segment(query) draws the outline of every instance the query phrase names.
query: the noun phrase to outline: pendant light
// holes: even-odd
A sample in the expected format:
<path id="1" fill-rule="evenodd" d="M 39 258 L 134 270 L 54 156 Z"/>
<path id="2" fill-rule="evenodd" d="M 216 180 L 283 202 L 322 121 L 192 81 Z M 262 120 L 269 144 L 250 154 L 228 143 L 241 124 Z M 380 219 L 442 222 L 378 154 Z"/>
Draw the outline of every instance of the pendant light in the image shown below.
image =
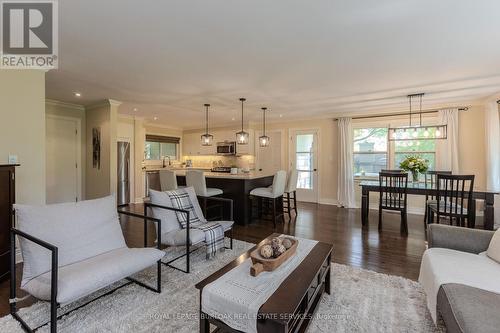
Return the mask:
<path id="1" fill-rule="evenodd" d="M 266 137 L 266 115 L 267 107 L 262 107 L 263 119 L 263 135 L 259 137 L 259 141 L 260 147 L 265 147 L 269 146 L 270 139 L 267 135 Z"/>
<path id="2" fill-rule="evenodd" d="M 447 124 L 439 125 L 422 125 L 422 99 L 425 93 L 420 93 L 418 94 L 411 94 L 407 96 L 409 100 L 409 126 L 405 127 L 399 127 L 389 128 L 389 140 L 392 141 L 427 140 L 444 139 L 448 138 L 447 137 Z M 419 110 L 419 125 L 412 125 L 412 99 L 416 97 L 419 98 L 420 105 Z"/>
<path id="3" fill-rule="evenodd" d="M 208 129 L 209 131 L 208 113 L 210 105 L 211 104 L 204 104 L 204 105 L 206 109 L 205 111 L 206 115 L 206 129 L 205 134 L 201 135 L 201 145 L 204 146 L 211 146 L 213 142 L 213 135 L 209 134 Z"/>
<path id="4" fill-rule="evenodd" d="M 249 140 L 249 133 L 244 131 L 244 127 L 243 129 L 244 124 L 244 120 L 243 115 L 244 115 L 243 110 L 243 105 L 246 100 L 245 98 L 241 98 L 239 99 L 241 102 L 241 131 L 236 133 L 236 140 L 237 144 L 244 145 L 248 144 Z"/>

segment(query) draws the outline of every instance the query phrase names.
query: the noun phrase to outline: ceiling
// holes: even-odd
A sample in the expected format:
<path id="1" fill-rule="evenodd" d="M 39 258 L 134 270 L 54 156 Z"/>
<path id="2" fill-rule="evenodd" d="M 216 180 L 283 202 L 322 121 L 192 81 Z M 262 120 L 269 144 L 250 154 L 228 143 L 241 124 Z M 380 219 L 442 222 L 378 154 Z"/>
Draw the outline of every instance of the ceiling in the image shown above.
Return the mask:
<path id="1" fill-rule="evenodd" d="M 108 98 L 123 101 L 120 113 L 139 116 L 162 125 L 187 129 L 204 127 L 204 103 L 212 103 L 211 123 L 215 126 L 236 125 L 240 119 L 239 97 L 247 97 L 246 120 L 258 121 L 261 117 L 260 106 L 270 107 L 270 121 L 378 112 L 400 111 L 407 108 L 406 94 L 425 92 L 424 107 L 465 105 L 500 91 L 500 0 L 471 1 L 467 0 L 313 0 L 251 0 L 180 0 L 168 1 L 106 0 L 65 0 L 59 2 L 59 69 L 47 72 L 46 94 L 48 98 L 86 105 Z M 77 91 L 83 94 L 79 99 L 72 94 Z"/>

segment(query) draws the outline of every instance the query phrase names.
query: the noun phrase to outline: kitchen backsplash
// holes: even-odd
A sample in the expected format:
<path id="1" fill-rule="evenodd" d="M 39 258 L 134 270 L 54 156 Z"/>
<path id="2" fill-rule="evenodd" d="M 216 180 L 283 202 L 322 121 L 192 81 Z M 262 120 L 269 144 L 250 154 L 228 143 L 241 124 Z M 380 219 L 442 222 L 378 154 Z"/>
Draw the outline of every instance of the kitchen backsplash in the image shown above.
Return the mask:
<path id="1" fill-rule="evenodd" d="M 192 161 L 193 167 L 207 168 L 211 168 L 214 164 L 215 161 L 218 165 L 227 166 L 235 166 L 239 168 L 247 168 L 251 170 L 255 169 L 255 157 L 250 155 L 238 156 L 212 156 L 183 156 L 183 163 L 188 159 Z"/>

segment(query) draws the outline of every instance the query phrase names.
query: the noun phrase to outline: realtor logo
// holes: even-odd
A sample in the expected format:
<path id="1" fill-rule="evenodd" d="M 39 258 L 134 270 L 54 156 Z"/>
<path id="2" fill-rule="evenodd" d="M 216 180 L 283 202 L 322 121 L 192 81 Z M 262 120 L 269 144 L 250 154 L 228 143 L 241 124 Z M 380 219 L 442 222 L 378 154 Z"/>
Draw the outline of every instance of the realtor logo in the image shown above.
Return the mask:
<path id="1" fill-rule="evenodd" d="M 0 6 L 1 28 L 1 50 L 0 68 L 5 69 L 50 69 L 57 68 L 58 39 L 57 10 L 57 2 L 48 0 L 46 1 L 2 1 Z"/>

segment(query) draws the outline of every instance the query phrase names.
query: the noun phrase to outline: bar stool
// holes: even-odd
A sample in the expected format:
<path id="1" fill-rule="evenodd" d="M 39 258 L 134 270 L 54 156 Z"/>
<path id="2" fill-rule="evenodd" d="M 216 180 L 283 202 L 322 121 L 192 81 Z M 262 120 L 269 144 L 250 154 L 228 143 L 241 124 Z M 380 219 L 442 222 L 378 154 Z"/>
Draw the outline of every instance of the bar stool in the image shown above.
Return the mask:
<path id="1" fill-rule="evenodd" d="M 207 216 L 207 202 L 206 198 L 215 196 L 223 194 L 223 190 L 216 188 L 207 188 L 206 184 L 206 180 L 204 172 L 200 170 L 186 170 L 186 185 L 189 187 L 193 187 L 197 196 L 203 198 L 203 207 L 204 215 Z"/>
<path id="2" fill-rule="evenodd" d="M 292 169 L 289 173 L 287 178 L 287 182 L 284 193 L 283 198 L 283 212 L 288 214 L 290 220 L 291 222 L 291 211 L 294 211 L 297 217 L 297 208 L 296 191 L 297 187 L 298 173 L 296 169 Z"/>
<path id="3" fill-rule="evenodd" d="M 262 200 L 266 200 L 272 204 L 272 215 L 273 219 L 274 227 L 276 227 L 276 219 L 280 216 L 283 220 L 283 208 L 279 214 L 277 210 L 277 205 L 279 202 L 283 203 L 283 196 L 285 189 L 287 176 L 286 171 L 280 170 L 274 175 L 272 187 L 258 188 L 253 189 L 250 193 L 250 200 L 255 196 L 258 200 L 258 204 L 259 216 L 261 215 L 262 205 Z"/>
<path id="4" fill-rule="evenodd" d="M 161 191 L 169 191 L 178 189 L 177 180 L 175 171 L 169 170 L 160 170 L 159 172 L 160 184 Z"/>

